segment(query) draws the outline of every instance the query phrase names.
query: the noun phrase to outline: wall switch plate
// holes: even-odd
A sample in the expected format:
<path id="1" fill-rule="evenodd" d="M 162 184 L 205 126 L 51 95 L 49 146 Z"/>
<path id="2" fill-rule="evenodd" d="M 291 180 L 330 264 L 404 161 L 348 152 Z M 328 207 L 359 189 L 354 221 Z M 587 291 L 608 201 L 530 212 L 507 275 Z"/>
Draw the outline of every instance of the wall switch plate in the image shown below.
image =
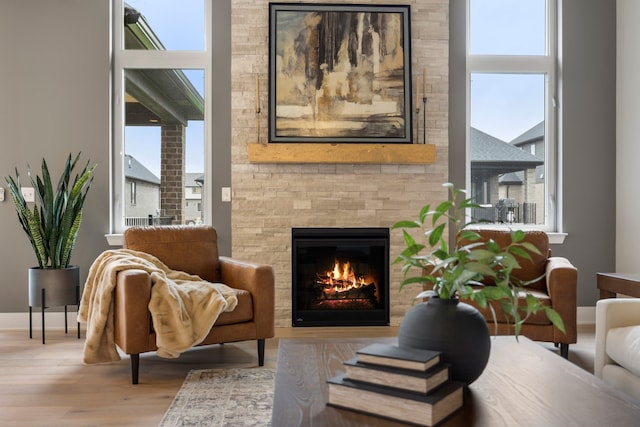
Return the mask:
<path id="1" fill-rule="evenodd" d="M 4 188 L 0 187 L 0 202 L 3 202 L 5 198 L 5 192 Z"/>
<path id="2" fill-rule="evenodd" d="M 231 200 L 231 191 L 230 187 L 222 187 L 221 190 L 221 201 L 224 202 L 230 202 Z"/>
<path id="3" fill-rule="evenodd" d="M 21 192 L 25 200 L 25 202 L 34 202 L 35 200 L 35 192 L 33 187 L 21 187 Z"/>

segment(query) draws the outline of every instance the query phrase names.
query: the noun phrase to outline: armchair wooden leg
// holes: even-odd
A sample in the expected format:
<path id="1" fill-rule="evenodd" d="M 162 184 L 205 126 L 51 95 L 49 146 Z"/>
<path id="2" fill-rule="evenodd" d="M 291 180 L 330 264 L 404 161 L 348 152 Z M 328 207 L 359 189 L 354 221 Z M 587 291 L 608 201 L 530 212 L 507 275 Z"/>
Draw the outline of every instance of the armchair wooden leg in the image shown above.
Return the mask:
<path id="1" fill-rule="evenodd" d="M 257 340 L 258 354 L 258 358 L 259 366 L 264 366 L 265 343 L 265 339 L 259 339 Z"/>
<path id="2" fill-rule="evenodd" d="M 139 359 L 140 355 L 138 354 L 131 354 L 130 357 L 131 362 L 131 366 L 132 384 L 138 384 L 139 370 Z"/>
<path id="3" fill-rule="evenodd" d="M 562 357 L 566 359 L 568 359 L 568 356 L 569 344 L 565 343 L 561 343 L 560 346 L 560 352 Z"/>

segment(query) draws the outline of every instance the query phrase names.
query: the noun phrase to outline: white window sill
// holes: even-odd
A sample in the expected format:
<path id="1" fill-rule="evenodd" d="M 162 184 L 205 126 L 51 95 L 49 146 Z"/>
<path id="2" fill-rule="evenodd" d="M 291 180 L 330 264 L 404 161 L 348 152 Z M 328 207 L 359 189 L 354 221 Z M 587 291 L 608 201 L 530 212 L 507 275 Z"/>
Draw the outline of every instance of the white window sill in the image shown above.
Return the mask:
<path id="1" fill-rule="evenodd" d="M 123 243 L 123 234 L 106 234 L 105 237 L 110 247 L 111 246 L 119 246 L 121 247 Z"/>
<path id="2" fill-rule="evenodd" d="M 559 232 L 547 232 L 549 239 L 550 244 L 563 244 L 565 239 L 568 234 Z M 106 234 L 105 237 L 107 241 L 110 246 L 122 246 L 123 242 L 123 234 Z"/>
<path id="3" fill-rule="evenodd" d="M 557 232 L 547 232 L 549 239 L 550 244 L 563 244 L 565 239 L 568 234 L 567 233 Z"/>
<path id="4" fill-rule="evenodd" d="M 550 245 L 554 245 L 563 244 L 566 237 L 568 233 L 561 232 L 557 232 L 545 231 L 548 236 Z M 508 230 L 512 228 L 512 226 L 502 224 L 486 223 L 481 224 L 475 224 L 470 228 L 485 229 L 501 229 Z M 525 230 L 539 230 L 541 229 L 531 225 L 514 224 L 513 227 L 518 229 Z"/>

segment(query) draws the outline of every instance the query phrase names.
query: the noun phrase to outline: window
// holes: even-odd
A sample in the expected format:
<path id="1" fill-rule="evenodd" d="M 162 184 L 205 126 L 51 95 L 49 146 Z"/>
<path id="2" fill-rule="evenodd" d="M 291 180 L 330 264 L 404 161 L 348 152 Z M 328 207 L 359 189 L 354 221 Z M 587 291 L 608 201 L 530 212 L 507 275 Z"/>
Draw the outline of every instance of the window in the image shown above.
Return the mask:
<path id="1" fill-rule="evenodd" d="M 135 181 L 131 181 L 130 184 L 130 202 L 131 206 L 135 206 L 136 204 L 136 183 Z"/>
<path id="2" fill-rule="evenodd" d="M 468 134 L 468 187 L 473 198 L 485 207 L 471 213 L 472 217 L 498 223 L 512 223 L 555 231 L 557 227 L 555 202 L 556 196 L 555 157 L 556 145 L 556 113 L 554 105 L 556 84 L 555 0 L 469 0 L 468 86 L 469 125 Z"/>
<path id="3" fill-rule="evenodd" d="M 210 201 L 204 196 L 197 197 L 205 208 L 204 213 L 192 214 L 188 200 L 191 192 L 189 176 L 197 176 L 200 188 L 210 186 L 207 156 L 210 131 L 210 101 L 205 95 L 211 83 L 211 66 L 212 56 L 207 38 L 211 33 L 211 2 L 198 0 L 113 0 L 113 56 L 114 62 L 113 83 L 112 210 L 112 233 L 122 233 L 127 226 L 151 223 L 159 225 L 204 222 L 210 213 Z"/>

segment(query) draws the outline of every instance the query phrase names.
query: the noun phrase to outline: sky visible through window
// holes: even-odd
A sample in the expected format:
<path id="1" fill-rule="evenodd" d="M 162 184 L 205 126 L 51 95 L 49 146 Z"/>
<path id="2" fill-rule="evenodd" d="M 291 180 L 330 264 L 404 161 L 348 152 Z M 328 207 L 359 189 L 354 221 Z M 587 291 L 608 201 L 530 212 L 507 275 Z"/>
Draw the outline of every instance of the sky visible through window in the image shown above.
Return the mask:
<path id="1" fill-rule="evenodd" d="M 204 30 L 205 26 L 204 13 L 204 0 L 124 0 L 127 4 L 141 13 L 167 50 L 203 50 L 205 41 Z"/>
<path id="2" fill-rule="evenodd" d="M 545 76 L 538 74 L 525 75 L 473 74 L 471 82 L 471 126 L 508 143 L 545 119 L 544 89 Z M 545 0 L 470 0 L 470 14 L 471 20 L 469 53 L 473 55 L 542 55 L 546 54 L 545 21 Z"/>

